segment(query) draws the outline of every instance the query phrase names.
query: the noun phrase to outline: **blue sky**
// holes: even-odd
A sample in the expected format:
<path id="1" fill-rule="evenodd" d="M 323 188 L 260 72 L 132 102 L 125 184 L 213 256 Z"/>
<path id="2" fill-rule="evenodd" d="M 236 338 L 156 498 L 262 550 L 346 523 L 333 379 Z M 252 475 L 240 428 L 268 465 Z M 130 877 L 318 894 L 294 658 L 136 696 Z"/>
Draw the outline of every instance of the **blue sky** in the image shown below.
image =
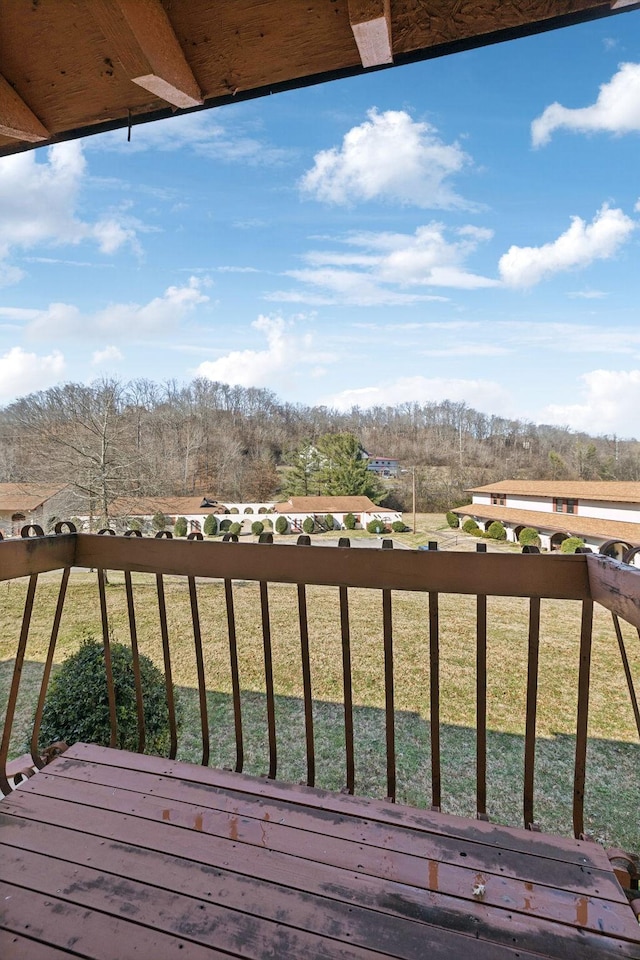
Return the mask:
<path id="1" fill-rule="evenodd" d="M 640 435 L 640 11 L 619 16 L 518 41 L 134 128 L 130 144 L 124 130 L 0 160 L 0 403 L 63 381 L 88 381 L 103 376 L 185 381 L 197 376 L 271 389 L 283 400 L 341 408 L 460 399 L 487 413 L 626 437 Z"/>

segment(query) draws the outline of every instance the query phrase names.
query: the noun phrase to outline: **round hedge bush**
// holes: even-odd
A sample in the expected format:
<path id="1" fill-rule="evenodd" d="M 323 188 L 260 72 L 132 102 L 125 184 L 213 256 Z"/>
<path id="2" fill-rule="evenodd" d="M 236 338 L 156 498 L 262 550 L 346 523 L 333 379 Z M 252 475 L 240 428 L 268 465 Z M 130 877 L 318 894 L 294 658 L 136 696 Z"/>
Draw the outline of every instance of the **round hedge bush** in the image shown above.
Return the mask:
<path id="1" fill-rule="evenodd" d="M 575 553 L 578 548 L 585 546 L 585 543 L 583 539 L 578 537 L 569 537 L 562 541 L 560 548 L 561 552 L 566 554 Z"/>
<path id="2" fill-rule="evenodd" d="M 334 529 L 335 525 L 335 520 L 333 514 L 326 514 L 324 518 L 324 524 L 326 529 L 330 531 Z"/>
<path id="3" fill-rule="evenodd" d="M 251 531 L 253 535 L 258 536 L 264 532 L 264 523 L 257 520 L 252 523 L 251 527 Z"/>
<path id="4" fill-rule="evenodd" d="M 397 520 L 392 522 L 391 527 L 392 531 L 397 533 L 406 532 L 410 529 L 403 521 Z"/>
<path id="5" fill-rule="evenodd" d="M 103 644 L 92 637 L 87 637 L 77 652 L 65 660 L 50 682 L 45 701 L 40 732 L 40 743 L 43 748 L 54 741 L 62 740 L 70 745 L 78 741 L 108 746 L 110 741 L 110 719 Z M 118 738 L 116 746 L 120 749 L 135 751 L 138 747 L 138 729 L 132 651 L 125 644 L 111 642 L 110 647 L 115 694 Z M 139 659 L 144 708 L 145 734 L 145 752 L 163 755 L 169 750 L 170 738 L 165 678 L 149 657 L 140 654 Z M 181 712 L 176 699 L 176 717 L 179 722 Z"/>
<path id="6" fill-rule="evenodd" d="M 378 519 L 373 519 L 367 523 L 366 528 L 368 533 L 375 534 L 379 534 L 383 533 L 385 529 L 385 525 L 383 521 Z"/>
<path id="7" fill-rule="evenodd" d="M 538 532 L 535 528 L 527 527 L 523 528 L 518 536 L 518 542 L 524 546 L 529 545 L 536 546 L 540 546 L 540 538 Z"/>
<path id="8" fill-rule="evenodd" d="M 278 534 L 283 534 L 287 533 L 289 524 L 285 516 L 279 516 L 275 523 L 275 529 Z"/>
<path id="9" fill-rule="evenodd" d="M 174 537 L 184 537 L 187 535 L 188 527 L 187 521 L 185 517 L 179 516 L 181 517 L 177 517 L 174 527 Z"/>
<path id="10" fill-rule="evenodd" d="M 218 523 L 216 518 L 214 514 L 210 514 L 206 516 L 204 523 L 204 528 L 203 528 L 205 535 L 209 536 L 213 536 L 217 534 L 218 528 Z"/>
<path id="11" fill-rule="evenodd" d="M 313 534 L 315 527 L 315 522 L 312 516 L 307 516 L 303 522 L 302 527 L 304 534 Z"/>
<path id="12" fill-rule="evenodd" d="M 479 529 L 477 522 L 471 518 L 467 518 L 462 525 L 462 530 L 467 533 L 473 533 Z"/>
<path id="13" fill-rule="evenodd" d="M 349 530 L 355 529 L 357 521 L 353 513 L 349 513 L 344 516 L 344 527 Z"/>
<path id="14" fill-rule="evenodd" d="M 273 529 L 273 523 L 271 519 L 267 518 L 265 518 L 263 522 L 264 526 L 264 532 L 271 532 Z"/>
<path id="15" fill-rule="evenodd" d="M 239 535 L 242 530 L 242 524 L 238 522 L 235 522 L 230 524 L 228 532 L 233 535 Z"/>
<path id="16" fill-rule="evenodd" d="M 454 513 L 449 510 L 446 514 L 446 520 L 450 528 L 455 529 L 460 526 L 460 522 L 459 517 Z"/>
<path id="17" fill-rule="evenodd" d="M 506 540 L 507 536 L 505 526 L 499 521 L 493 521 L 489 526 L 487 531 L 489 538 L 502 541 Z"/>

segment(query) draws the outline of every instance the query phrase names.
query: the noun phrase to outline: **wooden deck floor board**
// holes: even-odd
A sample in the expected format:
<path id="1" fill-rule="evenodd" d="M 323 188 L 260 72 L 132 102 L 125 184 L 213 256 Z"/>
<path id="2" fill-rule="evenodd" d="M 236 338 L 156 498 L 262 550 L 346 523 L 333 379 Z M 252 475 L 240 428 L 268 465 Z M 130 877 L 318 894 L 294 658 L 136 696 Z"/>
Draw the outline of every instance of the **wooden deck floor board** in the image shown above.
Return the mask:
<path id="1" fill-rule="evenodd" d="M 84 834 L 80 844 L 71 836 L 68 828 L 49 823 L 35 823 L 26 832 L 22 818 L 0 814 L 1 852 L 12 846 L 22 851 L 26 849 L 75 864 L 100 863 L 101 869 L 115 876 L 149 882 L 149 878 L 170 875 L 173 886 L 184 894 L 217 904 L 238 903 L 244 912 L 273 919 L 287 909 L 289 902 L 303 896 L 308 903 L 314 894 L 324 919 L 331 921 L 336 912 L 334 900 L 341 905 L 340 916 L 351 905 L 349 916 L 353 916 L 353 906 L 363 908 L 362 919 L 370 929 L 385 923 L 384 915 L 440 927 L 513 948 L 534 949 L 542 937 L 556 944 L 557 955 L 569 960 L 598 960 L 603 957 L 602 938 L 586 930 L 581 931 L 531 915 L 524 916 L 472 901 L 462 913 L 457 898 L 431 891 L 427 897 L 407 885 L 386 883 L 381 891 L 380 884 L 361 874 L 352 874 L 321 865 L 304 873 L 291 867 L 292 859 L 274 866 L 272 851 L 261 851 L 263 863 L 254 862 L 252 877 L 219 865 L 212 867 L 203 850 L 191 852 L 200 858 L 194 860 L 141 846 L 139 832 L 133 829 L 133 842 L 104 840 L 104 836 Z"/>
<path id="2" fill-rule="evenodd" d="M 138 956 L 161 960 L 166 956 L 244 957 L 321 958 L 336 960 L 417 960 L 427 955 L 448 960 L 533 960 L 541 957 L 586 960 L 615 956 L 640 958 L 640 930 L 600 847 L 556 840 L 506 829 L 509 846 L 501 851 L 494 832 L 461 817 L 452 836 L 440 815 L 337 795 L 311 790 L 154 758 L 78 745 L 0 803 L 0 862 L 9 900 L 0 899 L 0 928 L 15 939 L 15 957 L 27 956 L 24 939 L 40 943 L 35 959 L 47 957 L 43 944 L 52 944 L 51 960 L 67 955 L 97 958 Z M 91 946 L 91 936 L 102 937 L 111 924 L 118 934 L 108 946 Z M 551 851 L 545 874 L 545 848 Z"/>
<path id="3" fill-rule="evenodd" d="M 378 849 L 374 846 L 335 838 L 282 824 L 226 815 L 174 800 L 170 805 L 160 799 L 113 787 L 65 780 L 42 771 L 38 778 L 33 778 L 23 792 L 56 799 L 74 798 L 74 805 L 96 808 L 100 822 L 104 811 L 151 820 L 164 830 L 169 826 L 196 831 L 202 836 L 212 835 L 232 841 L 237 851 L 228 855 L 237 859 L 252 858 L 252 848 L 264 848 L 307 859 L 314 864 L 319 862 L 357 871 L 382 880 L 391 880 L 428 891 L 436 884 L 440 891 L 460 898 L 464 901 L 473 901 L 473 889 L 479 883 L 484 885 L 483 903 L 501 906 L 508 902 L 510 910 L 529 914 L 533 909 L 552 920 L 596 931 L 609 928 L 617 936 L 629 935 L 633 917 L 621 922 L 611 903 L 592 893 L 593 877 L 578 868 L 577 874 L 585 879 L 584 893 L 547 886 L 485 870 L 470 869 L 416 855 Z"/>
<path id="4" fill-rule="evenodd" d="M 122 753 L 122 762 L 106 748 L 85 744 L 76 744 L 64 755 L 65 759 L 77 758 L 87 762 L 155 773 L 187 783 L 196 783 L 223 791 L 244 792 L 252 796 L 274 799 L 325 811 L 360 816 L 370 820 L 401 825 L 426 832 L 487 843 L 501 849 L 537 854 L 550 860 L 557 860 L 609 870 L 610 864 L 603 849 L 597 844 L 522 830 L 482 821 L 471 821 L 466 818 L 363 797 L 345 795 L 281 781 L 272 781 L 219 769 L 181 763 L 165 759 L 158 765 L 158 758 L 130 753 Z"/>
<path id="5" fill-rule="evenodd" d="M 596 893 L 602 899 L 625 902 L 624 896 L 607 863 L 607 870 L 584 863 L 579 871 L 564 861 L 550 861 L 535 854 L 498 849 L 489 844 L 420 831 L 397 824 L 390 830 L 388 825 L 356 816 L 321 811 L 240 793 L 213 791 L 209 788 L 156 775 L 121 769 L 115 778 L 113 768 L 95 763 L 88 769 L 76 760 L 63 758 L 50 771 L 51 775 L 133 792 L 156 798 L 163 811 L 169 809 L 170 815 L 185 811 L 185 818 L 190 816 L 188 804 L 193 806 L 193 817 L 200 811 L 212 812 L 207 824 L 211 827 L 218 814 L 220 827 L 211 831 L 222 835 L 232 833 L 234 824 L 250 820 L 260 823 L 260 843 L 270 846 L 270 834 L 281 825 L 335 839 L 365 844 L 379 849 L 415 855 L 468 870 L 489 872 L 531 883 L 584 893 Z M 244 842 L 251 842 L 251 838 L 237 836 Z"/>

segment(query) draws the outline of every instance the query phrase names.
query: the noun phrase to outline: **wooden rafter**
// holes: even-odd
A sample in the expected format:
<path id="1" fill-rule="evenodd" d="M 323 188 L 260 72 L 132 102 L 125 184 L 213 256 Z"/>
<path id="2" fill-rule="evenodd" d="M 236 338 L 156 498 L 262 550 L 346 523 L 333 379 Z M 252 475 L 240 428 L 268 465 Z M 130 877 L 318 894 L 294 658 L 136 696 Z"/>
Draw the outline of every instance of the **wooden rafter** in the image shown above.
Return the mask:
<path id="1" fill-rule="evenodd" d="M 393 63 L 390 0 L 348 0 L 349 18 L 363 68 Z"/>
<path id="2" fill-rule="evenodd" d="M 15 139 L 36 143 L 46 140 L 50 137 L 49 132 L 4 77 L 0 76 L 0 135 Z"/>
<path id="3" fill-rule="evenodd" d="M 159 98 L 179 108 L 193 107 L 203 103 L 203 98 L 197 82 L 181 48 L 167 15 L 159 0 L 92 0 L 90 8 L 109 43 L 113 45 L 114 55 L 119 61 L 130 79 Z"/>

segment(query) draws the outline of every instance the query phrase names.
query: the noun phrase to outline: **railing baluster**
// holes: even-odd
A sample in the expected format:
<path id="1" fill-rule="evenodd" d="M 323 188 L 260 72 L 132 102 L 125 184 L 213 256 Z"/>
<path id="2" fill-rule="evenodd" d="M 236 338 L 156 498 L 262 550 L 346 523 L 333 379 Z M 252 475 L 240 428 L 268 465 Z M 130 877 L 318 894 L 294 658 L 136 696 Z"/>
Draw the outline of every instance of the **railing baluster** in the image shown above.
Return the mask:
<path id="1" fill-rule="evenodd" d="M 97 567 L 97 578 L 100 607 L 105 668 L 110 721 L 110 740 L 108 745 L 112 748 L 116 748 L 118 742 L 117 719 L 115 693 L 111 657 L 108 616 L 105 587 L 105 569 Z"/>
<path id="2" fill-rule="evenodd" d="M 612 613 L 612 617 L 624 670 L 630 697 L 639 738 L 640 736 L 640 711 L 636 694 L 632 675 L 625 646 L 622 632 L 617 614 Z"/>
<path id="3" fill-rule="evenodd" d="M 31 757 L 35 766 L 41 768 L 43 764 L 38 752 L 38 742 L 46 695 L 52 667 L 59 630 L 70 572 L 70 567 L 65 567 L 63 571 L 50 638 L 34 720 L 34 725 L 31 738 L 30 747 Z"/>
<path id="4" fill-rule="evenodd" d="M 574 834 L 578 839 L 584 832 L 584 790 L 585 786 L 590 674 L 592 638 L 593 601 L 583 600 L 582 607 L 577 715 L 576 724 L 576 744 L 574 774 L 573 807 L 573 818 Z"/>
<path id="5" fill-rule="evenodd" d="M 169 759 L 175 759 L 177 752 L 177 730 L 172 676 L 170 652 L 163 574 L 156 574 L 156 579 L 159 615 L 163 652 L 167 706 L 170 732 L 170 740 Z"/>
<path id="6" fill-rule="evenodd" d="M 299 583 L 297 587 L 300 635 L 305 724 L 307 781 L 307 786 L 315 786 L 315 756 L 312 695 L 309 642 L 307 605 L 306 598 L 306 587 L 304 583 Z M 310 540 L 309 536 L 301 535 L 297 542 L 299 546 L 310 546 Z"/>
<path id="7" fill-rule="evenodd" d="M 207 709 L 207 699 L 200 622 L 195 577 L 189 576 L 188 581 L 193 629 L 199 696 L 199 700 L 202 740 L 202 765 L 208 765 L 210 752 L 208 714 Z"/>
<path id="8" fill-rule="evenodd" d="M 387 782 L 387 797 L 391 802 L 395 802 L 396 796 L 396 768 L 395 733 L 394 678 L 392 608 L 391 590 L 383 589 L 382 594 L 385 685 L 386 748 Z M 383 540 L 382 549 L 392 549 L 393 545 L 392 540 Z"/>
<path id="9" fill-rule="evenodd" d="M 236 761 L 235 772 L 242 772 L 244 761 L 242 715 L 239 674 L 236 631 L 232 584 L 232 580 L 224 579 L 228 632 L 234 715 L 234 723 L 236 746 Z"/>
<path id="10" fill-rule="evenodd" d="M 441 770 L 440 747 L 440 693 L 439 670 L 439 596 L 437 592 L 429 592 L 429 648 L 430 670 L 430 731 L 431 753 L 432 803 L 432 809 L 439 811 L 441 806 Z M 430 550 L 437 550 L 437 542 L 429 543 Z"/>
<path id="11" fill-rule="evenodd" d="M 534 779 L 536 736 L 537 702 L 539 657 L 540 625 L 540 598 L 530 598 L 529 610 L 528 658 L 525 733 L 524 779 L 523 806 L 524 824 L 526 828 L 531 829 L 534 824 Z"/>
<path id="12" fill-rule="evenodd" d="M 476 604 L 477 610 L 476 687 L 476 806 L 478 819 L 487 819 L 487 599 L 486 595 L 478 595 Z"/>
<path id="13" fill-rule="evenodd" d="M 138 731 L 138 753 L 144 753 L 146 734 L 144 712 L 144 705 L 140 670 L 139 653 L 137 638 L 137 631 L 131 573 L 124 570 L 125 591 L 127 603 L 128 617 L 132 654 L 132 666 L 134 677 Z"/>
<path id="14" fill-rule="evenodd" d="M 5 796 L 12 792 L 6 774 L 6 769 L 13 723 L 22 672 L 38 577 L 38 574 L 32 574 L 29 579 L 24 609 L 21 629 L 5 717 L 2 739 L 0 743 L 0 789 Z"/>
<path id="15" fill-rule="evenodd" d="M 268 585 L 266 581 L 260 581 L 260 591 L 264 660 L 267 709 L 267 717 L 269 748 L 269 766 L 268 779 L 275 779 L 277 771 L 277 750 L 274 691 L 273 678 L 272 653 L 268 593 Z"/>
<path id="16" fill-rule="evenodd" d="M 353 724 L 353 707 L 349 613 L 348 590 L 346 586 L 340 585 L 339 590 L 339 596 L 341 631 L 343 679 L 345 741 L 346 769 L 346 786 L 349 794 L 353 794 L 355 789 L 354 729 Z M 348 538 L 339 538 L 339 547 L 350 547 L 350 542 Z"/>

